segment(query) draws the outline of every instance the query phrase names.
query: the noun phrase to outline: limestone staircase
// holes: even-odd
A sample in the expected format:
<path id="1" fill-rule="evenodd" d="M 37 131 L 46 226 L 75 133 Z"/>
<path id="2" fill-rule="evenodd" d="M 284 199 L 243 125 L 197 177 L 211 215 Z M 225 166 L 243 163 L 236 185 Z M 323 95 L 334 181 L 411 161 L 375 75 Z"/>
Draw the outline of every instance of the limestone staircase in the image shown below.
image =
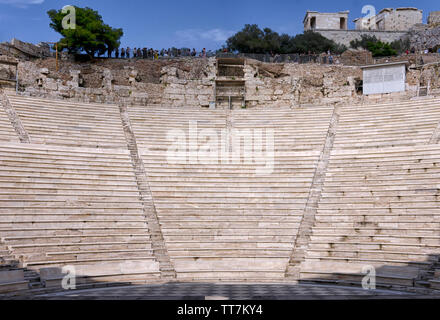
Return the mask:
<path id="1" fill-rule="evenodd" d="M 13 142 L 18 142 L 20 137 L 21 142 L 28 142 L 29 139 L 21 123 L 14 110 L 11 106 L 7 95 L 0 89 L 0 102 L 1 106 L 0 111 L 0 141 Z"/>
<path id="2" fill-rule="evenodd" d="M 285 277 L 297 280 L 300 278 L 299 272 L 300 270 L 300 265 L 303 261 L 307 253 L 317 210 L 319 201 L 320 201 L 331 151 L 332 149 L 340 116 L 340 107 L 336 106 L 333 109 L 333 114 L 329 124 L 329 128 L 327 134 L 323 149 L 321 152 L 319 160 L 314 175 L 313 180 L 299 229 L 290 257 L 289 263 L 286 269 Z"/>
<path id="3" fill-rule="evenodd" d="M 216 64 L 217 68 L 217 74 L 215 82 L 215 100 L 218 107 L 226 104 L 227 108 L 231 109 L 235 106 L 245 108 L 246 106 L 246 92 L 244 74 L 245 59 L 239 58 L 217 58 Z"/>

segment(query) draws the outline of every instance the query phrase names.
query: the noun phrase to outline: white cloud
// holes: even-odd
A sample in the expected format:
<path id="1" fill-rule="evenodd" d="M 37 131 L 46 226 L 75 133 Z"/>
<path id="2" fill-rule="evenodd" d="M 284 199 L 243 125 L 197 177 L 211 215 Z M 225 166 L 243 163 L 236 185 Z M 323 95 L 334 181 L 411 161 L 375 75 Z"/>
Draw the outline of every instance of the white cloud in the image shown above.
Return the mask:
<path id="1" fill-rule="evenodd" d="M 180 40 L 190 42 L 194 42 L 202 40 L 207 40 L 215 42 L 223 42 L 227 40 L 231 36 L 236 32 L 233 31 L 225 30 L 217 28 L 213 29 L 207 30 L 194 29 L 178 30 L 176 34 Z"/>
<path id="2" fill-rule="evenodd" d="M 30 5 L 36 5 L 41 4 L 45 1 L 43 0 L 0 0 L 0 4 L 5 4 L 10 5 L 21 8 L 26 8 Z"/>

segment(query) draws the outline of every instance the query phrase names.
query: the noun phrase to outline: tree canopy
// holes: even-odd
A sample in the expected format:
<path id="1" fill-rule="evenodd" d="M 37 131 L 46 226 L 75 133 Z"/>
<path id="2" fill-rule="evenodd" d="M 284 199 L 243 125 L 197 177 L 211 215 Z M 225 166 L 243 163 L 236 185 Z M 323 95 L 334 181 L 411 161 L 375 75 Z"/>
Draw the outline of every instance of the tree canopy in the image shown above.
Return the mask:
<path id="1" fill-rule="evenodd" d="M 67 49 L 71 53 L 76 53 L 85 52 L 92 57 L 97 53 L 102 54 L 109 50 L 113 50 L 120 46 L 120 39 L 123 35 L 123 30 L 111 27 L 103 22 L 101 15 L 96 11 L 88 7 L 84 8 L 75 7 L 76 23 L 75 28 L 63 28 L 63 20 L 69 13 L 62 10 L 51 10 L 47 12 L 51 20 L 50 27 L 63 36 L 58 43 L 60 50 Z"/>
<path id="2" fill-rule="evenodd" d="M 269 28 L 260 29 L 257 25 L 246 24 L 242 30 L 238 32 L 227 40 L 226 44 L 229 50 L 234 51 L 238 51 L 241 53 L 280 53 L 284 54 L 291 53 L 318 53 L 330 51 L 336 53 L 340 53 L 346 50 L 345 46 L 339 45 L 333 41 L 324 37 L 320 34 L 312 31 L 307 31 L 303 34 L 299 34 L 293 37 L 286 34 L 279 34 Z"/>

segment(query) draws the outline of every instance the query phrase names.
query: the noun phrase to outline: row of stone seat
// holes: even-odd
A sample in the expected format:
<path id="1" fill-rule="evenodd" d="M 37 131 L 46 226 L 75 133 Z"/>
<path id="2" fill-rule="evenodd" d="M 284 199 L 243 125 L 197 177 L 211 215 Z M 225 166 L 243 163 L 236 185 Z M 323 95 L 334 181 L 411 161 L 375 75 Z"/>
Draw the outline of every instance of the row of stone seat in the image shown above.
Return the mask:
<path id="1" fill-rule="evenodd" d="M 269 132 L 268 130 L 272 129 L 275 135 L 274 140 L 275 150 L 281 152 L 309 150 L 317 150 L 321 151 L 328 131 L 330 121 L 333 111 L 333 107 L 325 106 L 307 106 L 309 107 L 295 108 L 269 109 L 255 110 L 250 111 L 241 109 L 231 111 L 231 126 L 236 129 L 244 131 L 249 129 L 252 135 L 254 130 L 263 130 L 263 135 Z"/>
<path id="2" fill-rule="evenodd" d="M 412 285 L 423 276 L 424 271 L 437 261 L 440 254 L 439 211 L 440 205 L 437 166 L 440 161 L 440 146 L 433 145 L 424 146 L 353 150 L 333 150 L 330 159 L 326 174 L 325 181 L 305 261 L 302 265 L 301 274 L 303 279 L 321 278 L 339 281 L 360 281 L 363 267 L 373 265 L 383 285 Z M 382 271 L 394 265 L 392 273 Z"/>
<path id="3" fill-rule="evenodd" d="M 334 147 L 336 149 L 376 148 L 383 147 L 413 146 L 427 144 L 434 132 L 439 122 L 440 116 L 440 100 L 436 99 L 422 100 L 363 106 L 346 106 L 341 108 L 341 113 L 335 140 Z"/>
<path id="4" fill-rule="evenodd" d="M 283 281 L 285 269 L 308 195 L 319 153 L 315 151 L 292 153 L 288 156 L 274 159 L 274 172 L 260 176 L 256 172 L 257 164 L 219 164 L 189 163 L 181 164 L 182 159 L 169 163 L 165 153 L 152 153 L 148 150 L 141 149 L 142 157 L 149 181 L 160 223 L 170 257 L 176 269 L 178 279 L 187 280 Z"/>
<path id="5" fill-rule="evenodd" d="M 174 130 L 181 130 L 189 137 L 191 128 L 197 127 L 199 139 L 203 139 L 201 135 L 203 129 L 215 129 L 220 140 L 222 129 L 227 133 L 233 130 L 240 131 L 241 136 L 251 135 L 255 139 L 261 129 L 263 136 L 273 128 L 275 137 L 275 149 L 281 151 L 321 150 L 324 138 L 327 132 L 333 108 L 328 106 L 322 107 L 311 107 L 287 108 L 264 110 L 233 110 L 229 115 L 223 110 L 203 110 L 192 108 L 129 107 L 129 114 L 139 145 L 144 148 L 159 149 L 168 147 L 173 142 L 168 135 Z M 113 105 L 94 105 L 10 95 L 9 99 L 34 143 L 39 143 L 75 146 L 125 148 L 125 140 L 121 124 L 118 107 Z M 388 104 L 361 106 L 348 106 L 342 108 L 334 147 L 349 149 L 415 145 L 427 143 L 437 126 L 440 115 L 439 100 L 420 100 Z M 10 126 L 0 114 L 0 138 L 8 140 L 15 136 Z"/>
<path id="6" fill-rule="evenodd" d="M 54 100 L 49 100 L 12 95 L 8 97 L 11 104 L 15 110 L 29 136 L 32 143 L 40 143 L 44 144 L 99 148 L 126 148 L 126 143 L 124 133 L 122 128 L 119 110 L 118 106 L 112 105 L 104 105 L 77 103 Z"/>
<path id="7" fill-rule="evenodd" d="M 34 270 L 49 267 L 61 268 L 67 265 L 72 265 L 82 271 L 82 276 L 97 278 L 104 277 L 118 281 L 136 278 L 140 279 L 159 278 L 158 262 L 154 258 L 149 230 L 144 217 L 142 204 L 139 200 L 139 194 L 128 150 L 74 148 L 28 144 L 8 144 L 0 146 L 0 164 L 2 168 L 0 172 L 0 237 L 22 266 Z M 122 273 L 121 268 L 128 263 L 136 263 L 142 266 L 131 271 L 126 267 Z M 105 266 L 111 266 L 112 273 L 105 272 Z M 29 170 L 22 171 L 20 165 Z"/>
<path id="8" fill-rule="evenodd" d="M 129 107 L 130 118 L 139 146 L 155 151 L 167 150 L 171 145 L 184 142 L 189 149 L 191 142 L 195 141 L 197 149 L 205 143 L 207 138 L 214 139 L 217 146 L 221 149 L 221 143 L 227 141 L 232 144 L 241 143 L 255 146 L 257 141 L 261 139 L 263 151 L 273 137 L 274 145 L 274 151 L 287 151 L 320 150 L 327 132 L 330 118 L 333 110 L 331 107 L 315 107 L 279 110 L 243 112 L 242 110 L 234 110 L 230 112 L 222 110 L 201 110 L 166 108 L 157 109 L 153 108 Z"/>

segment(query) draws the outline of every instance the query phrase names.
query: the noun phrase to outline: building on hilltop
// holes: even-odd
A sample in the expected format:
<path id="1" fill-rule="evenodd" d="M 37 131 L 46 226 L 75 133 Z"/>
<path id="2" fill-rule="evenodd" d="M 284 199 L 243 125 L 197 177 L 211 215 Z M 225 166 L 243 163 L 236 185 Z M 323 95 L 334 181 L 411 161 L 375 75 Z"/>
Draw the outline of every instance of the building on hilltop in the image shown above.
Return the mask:
<path id="1" fill-rule="evenodd" d="M 413 7 L 405 7 L 403 8 L 384 8 L 376 15 L 369 17 L 358 18 L 354 20 L 356 30 L 388 31 L 407 31 L 416 24 L 421 24 L 423 20 L 423 11 Z"/>
<path id="2" fill-rule="evenodd" d="M 355 29 L 349 29 L 347 24 L 349 11 L 341 11 L 333 13 L 323 13 L 316 11 L 307 11 L 303 21 L 304 25 L 304 31 L 312 30 L 335 42 L 349 47 L 351 41 L 362 38 L 362 35 L 374 36 L 378 39 L 385 42 L 391 42 L 408 37 L 410 32 L 416 30 L 424 30 L 428 28 L 428 25 L 423 24 L 423 14 L 422 10 L 412 7 L 403 7 L 395 9 L 389 8 L 381 9 L 377 15 L 374 11 L 373 15 L 355 19 Z M 430 27 L 440 22 L 440 11 L 431 12 L 428 21 Z"/>
<path id="3" fill-rule="evenodd" d="M 428 25 L 433 26 L 440 25 L 440 11 L 432 11 L 434 12 L 430 12 L 428 19 Z"/>
<path id="4" fill-rule="evenodd" d="M 304 25 L 304 31 L 325 29 L 330 30 L 348 30 L 348 17 L 349 11 L 343 11 L 335 13 L 323 13 L 315 11 L 307 11 L 305 17 L 303 21 Z"/>

